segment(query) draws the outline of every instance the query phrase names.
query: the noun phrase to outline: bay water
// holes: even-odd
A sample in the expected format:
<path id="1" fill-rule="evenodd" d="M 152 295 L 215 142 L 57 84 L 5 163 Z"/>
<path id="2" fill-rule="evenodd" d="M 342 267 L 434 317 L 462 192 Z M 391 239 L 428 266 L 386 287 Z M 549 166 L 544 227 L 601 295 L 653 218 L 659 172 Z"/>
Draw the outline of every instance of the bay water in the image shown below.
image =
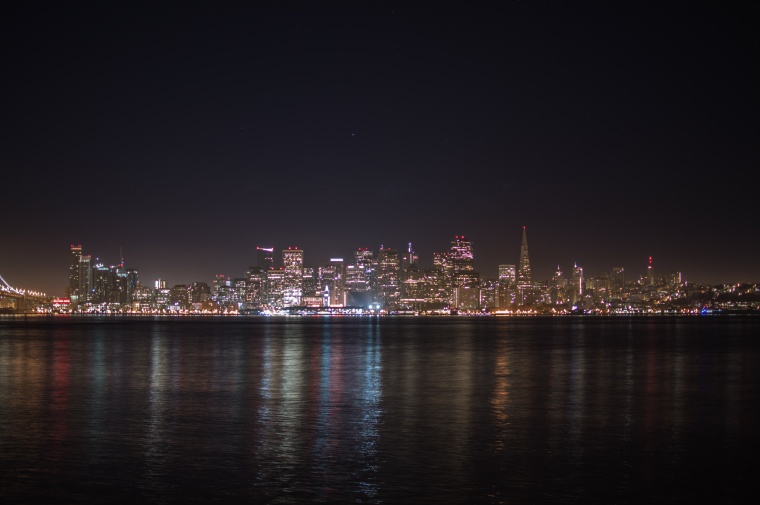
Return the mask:
<path id="1" fill-rule="evenodd" d="M 518 503 L 682 503 L 693 501 L 741 502 L 753 490 L 760 423 L 760 317 L 575 317 L 553 318 L 448 317 L 5 317 L 0 320 L 0 500 L 6 503 Z"/>

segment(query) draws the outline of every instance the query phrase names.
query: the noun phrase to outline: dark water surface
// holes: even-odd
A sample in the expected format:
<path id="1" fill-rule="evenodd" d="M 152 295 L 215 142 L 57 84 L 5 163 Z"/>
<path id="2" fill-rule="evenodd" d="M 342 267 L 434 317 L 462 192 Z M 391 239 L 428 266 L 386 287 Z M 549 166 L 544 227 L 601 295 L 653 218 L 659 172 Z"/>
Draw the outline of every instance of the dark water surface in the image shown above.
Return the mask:
<path id="1" fill-rule="evenodd" d="M 751 317 L 510 319 L 504 318 L 177 318 L 62 318 L 0 319 L 0 499 L 6 503 L 223 502 L 280 503 L 328 502 L 384 503 L 680 503 L 710 500 L 737 503 L 754 490 L 760 425 L 760 319 Z"/>

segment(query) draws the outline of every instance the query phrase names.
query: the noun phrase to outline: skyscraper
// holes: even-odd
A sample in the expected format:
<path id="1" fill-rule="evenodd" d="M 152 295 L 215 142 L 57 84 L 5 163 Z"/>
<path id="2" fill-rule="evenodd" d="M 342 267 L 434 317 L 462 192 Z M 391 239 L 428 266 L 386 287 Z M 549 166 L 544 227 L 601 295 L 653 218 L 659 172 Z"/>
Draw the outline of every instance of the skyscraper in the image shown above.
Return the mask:
<path id="1" fill-rule="evenodd" d="M 79 301 L 82 302 L 90 301 L 92 288 L 92 278 L 91 255 L 86 255 L 82 254 L 79 259 L 78 278 L 79 285 L 78 292 Z"/>
<path id="2" fill-rule="evenodd" d="M 82 254 L 82 244 L 77 245 L 71 244 L 70 247 L 70 258 L 68 294 L 72 298 L 72 302 L 75 303 L 78 298 L 80 283 L 80 261 Z"/>
<path id="3" fill-rule="evenodd" d="M 266 303 L 264 290 L 265 280 L 265 274 L 262 268 L 258 266 L 254 267 L 250 267 L 247 273 L 246 294 L 246 302 L 249 308 L 260 308 Z"/>
<path id="4" fill-rule="evenodd" d="M 282 251 L 282 258 L 284 275 L 283 307 L 300 305 L 302 295 L 303 273 L 303 250 L 288 247 L 290 248 Z"/>
<path id="5" fill-rule="evenodd" d="M 417 254 L 413 250 L 411 241 L 408 245 L 408 249 L 407 252 L 402 259 L 402 269 L 406 271 L 412 268 L 417 268 L 419 259 Z"/>
<path id="6" fill-rule="evenodd" d="M 515 296 L 516 292 L 515 288 L 516 278 L 516 269 L 514 264 L 503 264 L 498 266 L 498 305 L 501 307 L 506 307 L 515 303 Z"/>
<path id="7" fill-rule="evenodd" d="M 454 240 L 451 244 L 450 253 L 450 258 L 455 276 L 459 273 L 473 270 L 473 249 L 472 242 L 465 240 L 465 236 L 456 236 Z"/>
<path id="8" fill-rule="evenodd" d="M 378 254 L 377 265 L 378 300 L 382 307 L 387 308 L 396 308 L 400 297 L 399 280 L 400 261 L 397 250 L 388 248 L 381 248 Z"/>
<path id="9" fill-rule="evenodd" d="M 576 262 L 573 267 L 572 278 L 572 290 L 571 299 L 572 303 L 576 303 L 582 300 L 583 296 L 584 281 L 583 268 L 578 266 Z"/>
<path id="10" fill-rule="evenodd" d="M 273 248 L 269 248 L 257 247 L 257 257 L 258 265 L 265 273 L 269 270 L 273 268 Z"/>
<path id="11" fill-rule="evenodd" d="M 520 252 L 519 265 L 517 273 L 517 280 L 516 280 L 518 287 L 523 288 L 529 287 L 531 283 L 531 272 L 526 231 L 526 227 L 523 226 L 522 242 Z"/>

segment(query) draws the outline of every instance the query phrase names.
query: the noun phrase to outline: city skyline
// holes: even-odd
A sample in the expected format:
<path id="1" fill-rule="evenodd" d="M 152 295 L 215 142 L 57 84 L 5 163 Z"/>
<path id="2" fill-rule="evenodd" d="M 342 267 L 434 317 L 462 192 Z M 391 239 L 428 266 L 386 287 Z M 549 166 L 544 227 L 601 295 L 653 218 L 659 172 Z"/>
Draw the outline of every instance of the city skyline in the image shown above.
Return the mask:
<path id="1" fill-rule="evenodd" d="M 711 286 L 685 280 L 681 272 L 656 270 L 650 255 L 645 273 L 626 273 L 625 267 L 614 267 L 608 272 L 591 274 L 577 263 L 564 275 L 559 265 L 550 279 L 533 278 L 526 227 L 523 227 L 518 264 L 499 264 L 498 277 L 481 274 L 475 267 L 474 243 L 463 235 L 453 236 L 448 249 L 433 254 L 431 268 L 426 267 L 410 241 L 405 252 L 382 245 L 376 253 L 368 248 L 356 248 L 350 258 L 332 257 L 327 261 L 309 264 L 304 261 L 305 250 L 292 246 L 282 249 L 277 262 L 274 247 L 257 246 L 256 264 L 248 267 L 244 275 L 215 274 L 213 281 L 177 282 L 161 277 L 149 282 L 121 257 L 118 264 L 109 266 L 92 257 L 81 244 L 70 244 L 68 282 L 64 296 L 46 297 L 37 293 L 24 293 L 19 286 L 11 286 L 1 277 L 0 310 L 14 312 L 97 314 L 196 314 L 293 315 L 320 314 L 324 315 L 399 314 L 559 315 L 576 314 L 613 315 L 651 314 L 701 314 L 726 311 L 737 312 L 756 311 L 760 305 L 760 283 L 747 283 Z"/>
<path id="2" fill-rule="evenodd" d="M 250 267 L 259 266 L 266 256 L 271 267 L 282 270 L 285 266 L 281 254 L 293 249 L 299 251 L 303 267 L 315 267 L 336 258 L 350 260 L 356 250 L 365 250 L 376 255 L 382 248 L 403 251 L 401 247 L 383 244 L 373 247 L 354 247 L 345 254 L 329 254 L 316 257 L 307 247 L 291 246 L 279 247 L 272 244 L 254 246 L 246 266 L 241 265 L 231 268 L 219 268 L 211 263 L 194 268 L 200 275 L 182 273 L 170 264 L 165 267 L 157 266 L 152 258 L 125 259 L 122 246 L 114 257 L 93 254 L 93 248 L 87 247 L 87 261 L 94 267 L 98 265 L 108 268 L 121 267 L 125 269 L 135 269 L 140 272 L 140 282 L 144 285 L 152 284 L 155 280 L 161 279 L 172 284 L 191 284 L 195 282 L 210 282 L 220 274 L 231 278 L 242 277 Z M 637 265 L 626 265 L 609 258 L 600 266 L 576 260 L 560 260 L 544 264 L 538 273 L 531 273 L 534 260 L 530 259 L 527 268 L 527 281 L 546 282 L 553 278 L 558 271 L 571 272 L 574 267 L 583 266 L 587 276 L 609 275 L 615 270 L 621 268 L 628 273 L 630 279 L 647 277 L 655 267 L 658 274 L 665 272 L 680 272 L 685 280 L 693 284 L 713 285 L 758 282 L 751 279 L 739 279 L 729 282 L 707 282 L 693 278 L 672 262 L 663 265 L 658 262 L 653 268 L 654 258 L 650 255 L 641 258 Z M 498 279 L 501 266 L 508 265 L 515 267 L 516 279 L 521 277 L 521 265 L 527 257 L 527 226 L 521 226 L 514 235 L 521 238 L 512 255 L 504 254 L 503 260 L 487 269 L 481 268 L 485 262 L 479 258 L 482 252 L 475 242 L 471 248 L 474 252 L 472 260 L 473 268 L 484 279 Z M 32 282 L 16 279 L 14 275 L 5 274 L 12 284 L 42 292 L 52 296 L 63 296 L 67 282 L 67 273 L 62 270 L 53 278 L 46 279 L 41 283 L 48 287 L 31 286 Z M 448 247 L 444 241 L 436 250 L 421 254 L 415 244 L 415 252 L 421 269 L 434 268 L 436 254 L 447 251 Z M 82 251 L 86 248 L 79 243 L 71 243 L 70 248 Z M 240 255 L 219 251 L 219 257 Z M 455 239 L 465 239 L 465 235 L 457 235 Z M 407 248 L 418 242 L 406 242 Z M 536 252 L 531 245 L 531 259 Z M 57 265 L 65 263 L 58 257 Z M 323 245 L 321 250 L 331 250 Z M 545 252 L 541 257 L 547 257 Z"/>
<path id="3" fill-rule="evenodd" d="M 154 281 L 161 280 L 170 284 L 190 285 L 194 282 L 212 282 L 216 277 L 223 275 L 229 278 L 244 277 L 250 267 L 262 266 L 263 261 L 272 269 L 287 270 L 284 255 L 298 252 L 301 266 L 313 268 L 337 260 L 344 260 L 350 264 L 356 252 L 364 250 L 374 256 L 384 249 L 391 249 L 399 253 L 404 249 L 390 245 L 381 244 L 376 247 L 355 247 L 345 255 L 335 254 L 314 258 L 307 249 L 296 246 L 278 247 L 274 245 L 256 246 L 246 266 L 223 270 L 207 264 L 200 270 L 209 273 L 205 276 L 169 275 L 165 272 L 176 272 L 171 268 L 155 267 L 147 257 L 147 266 L 138 261 L 125 259 L 121 247 L 116 258 L 111 259 L 107 257 L 93 254 L 93 249 L 80 243 L 71 243 L 69 253 L 77 251 L 85 257 L 88 267 L 121 268 L 126 272 L 133 270 L 139 272 L 140 285 L 153 285 Z M 479 260 L 480 251 L 476 243 L 470 242 L 470 269 L 478 273 L 481 279 L 499 279 L 503 266 L 510 265 L 515 269 L 514 275 L 518 283 L 543 282 L 549 281 L 556 276 L 557 270 L 569 272 L 580 263 L 576 260 L 555 261 L 552 268 L 543 269 L 541 274 L 532 274 L 528 258 L 527 227 L 519 228 L 522 234 L 518 252 L 498 263 L 491 271 L 480 268 L 483 262 Z M 607 268 L 583 264 L 588 276 L 608 275 L 615 270 L 621 268 L 629 274 L 629 280 L 646 277 L 652 273 L 653 256 L 643 258 L 639 265 L 627 266 L 608 260 L 614 266 Z M 47 280 L 48 289 L 28 288 L 26 283 L 6 274 L 9 279 L 15 280 L 11 284 L 46 293 L 51 296 L 63 296 L 71 276 L 71 264 L 67 266 L 68 270 L 59 272 L 56 278 Z M 416 245 L 414 255 L 420 269 L 430 269 L 435 267 L 435 255 L 448 252 L 448 245 L 442 243 L 438 249 L 426 255 L 420 255 Z M 676 271 L 684 274 L 676 265 L 670 268 L 658 267 L 657 274 Z M 710 284 L 688 278 L 683 278 L 691 283 Z M 465 240 L 466 235 L 455 235 L 454 240 Z M 522 271 L 524 262 L 528 263 L 526 276 Z M 406 246 L 410 248 L 416 242 L 407 242 Z M 756 282 L 751 280 L 739 280 L 735 282 Z"/>
<path id="4" fill-rule="evenodd" d="M 620 266 L 637 273 L 653 256 L 656 269 L 681 271 L 689 281 L 711 284 L 760 281 L 754 187 L 746 178 L 760 166 L 760 83 L 757 66 L 760 34 L 748 5 L 697 2 L 688 5 L 504 2 L 499 9 L 443 3 L 396 4 L 158 5 L 57 4 L 40 8 L 21 3 L 8 8 L 2 37 L 6 64 L 3 127 L 3 201 L 0 275 L 13 284 L 54 293 L 66 282 L 65 246 L 79 242 L 111 264 L 122 256 L 149 278 L 160 276 L 185 282 L 245 271 L 261 244 L 301 247 L 307 263 L 350 254 L 357 246 L 377 250 L 381 244 L 403 251 L 411 241 L 424 264 L 453 236 L 464 234 L 476 244 L 476 270 L 495 278 L 499 263 L 519 264 L 520 228 L 527 225 L 531 247 L 531 276 L 548 280 L 557 269 L 570 273 L 576 262 L 593 275 Z"/>

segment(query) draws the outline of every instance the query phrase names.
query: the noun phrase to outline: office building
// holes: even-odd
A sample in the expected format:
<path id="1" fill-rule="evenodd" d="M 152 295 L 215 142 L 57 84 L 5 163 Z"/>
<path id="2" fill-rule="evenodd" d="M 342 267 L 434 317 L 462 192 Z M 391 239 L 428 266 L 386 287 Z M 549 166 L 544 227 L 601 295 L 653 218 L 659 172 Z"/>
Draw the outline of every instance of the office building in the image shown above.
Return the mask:
<path id="1" fill-rule="evenodd" d="M 283 307 L 297 306 L 301 303 L 303 279 L 303 264 L 304 252 L 297 248 L 290 248 L 282 251 L 282 260 L 284 276 Z"/>

